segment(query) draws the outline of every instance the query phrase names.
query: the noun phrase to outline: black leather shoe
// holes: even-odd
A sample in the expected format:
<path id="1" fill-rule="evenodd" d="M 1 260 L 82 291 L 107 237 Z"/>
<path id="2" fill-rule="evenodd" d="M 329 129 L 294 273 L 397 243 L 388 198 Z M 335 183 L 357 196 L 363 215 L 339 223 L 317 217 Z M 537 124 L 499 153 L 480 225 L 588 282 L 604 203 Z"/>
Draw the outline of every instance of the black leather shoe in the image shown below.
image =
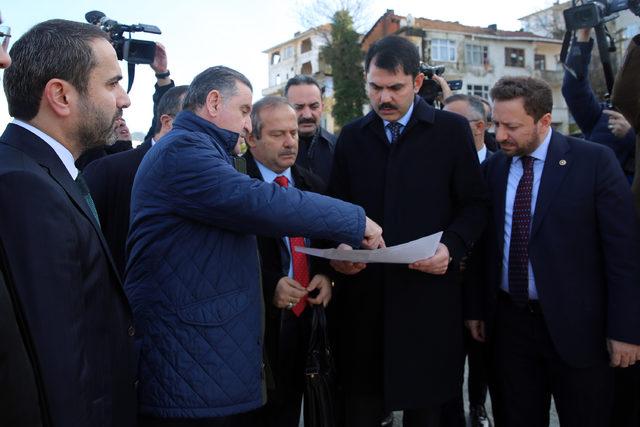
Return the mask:
<path id="1" fill-rule="evenodd" d="M 487 415 L 484 405 L 479 405 L 474 405 L 470 407 L 470 415 L 471 427 L 493 427 Z"/>

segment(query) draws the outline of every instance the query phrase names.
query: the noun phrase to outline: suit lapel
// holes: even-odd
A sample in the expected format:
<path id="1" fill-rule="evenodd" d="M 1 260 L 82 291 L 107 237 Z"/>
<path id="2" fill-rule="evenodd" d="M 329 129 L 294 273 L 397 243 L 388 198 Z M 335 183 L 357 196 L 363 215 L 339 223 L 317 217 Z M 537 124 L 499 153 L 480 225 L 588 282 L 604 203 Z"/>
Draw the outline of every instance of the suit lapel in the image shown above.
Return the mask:
<path id="1" fill-rule="evenodd" d="M 60 159 L 53 149 L 45 142 L 33 133 L 17 125 L 9 124 L 2 137 L 2 142 L 15 148 L 23 152 L 34 160 L 47 171 L 49 175 L 65 192 L 80 213 L 85 216 L 91 224 L 99 238 L 101 244 L 116 277 L 120 280 L 108 246 L 97 221 L 80 191 L 77 185 Z"/>
<path id="2" fill-rule="evenodd" d="M 539 188 L 530 236 L 531 239 L 538 229 L 559 187 L 572 164 L 568 143 L 563 135 L 553 132 L 546 157 Z"/>
<path id="3" fill-rule="evenodd" d="M 496 227 L 496 236 L 504 236 L 504 225 L 506 192 L 509 173 L 512 159 L 501 152 L 497 157 L 496 161 L 495 178 L 497 185 L 494 191 L 493 201 L 494 205 L 494 223 Z M 497 239 L 499 247 L 499 253 L 502 253 L 504 243 L 504 239 L 501 237 Z"/>

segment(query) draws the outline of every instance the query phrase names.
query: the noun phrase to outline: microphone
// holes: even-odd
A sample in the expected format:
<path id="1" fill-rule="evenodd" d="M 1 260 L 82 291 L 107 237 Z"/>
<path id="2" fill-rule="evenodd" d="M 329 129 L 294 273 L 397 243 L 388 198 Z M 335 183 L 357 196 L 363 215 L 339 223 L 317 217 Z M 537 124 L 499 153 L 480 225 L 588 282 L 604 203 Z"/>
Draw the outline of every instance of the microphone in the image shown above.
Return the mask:
<path id="1" fill-rule="evenodd" d="M 91 24 L 96 25 L 101 23 L 102 18 L 104 18 L 107 16 L 102 12 L 93 10 L 95 11 L 86 12 L 85 17 L 86 21 Z"/>

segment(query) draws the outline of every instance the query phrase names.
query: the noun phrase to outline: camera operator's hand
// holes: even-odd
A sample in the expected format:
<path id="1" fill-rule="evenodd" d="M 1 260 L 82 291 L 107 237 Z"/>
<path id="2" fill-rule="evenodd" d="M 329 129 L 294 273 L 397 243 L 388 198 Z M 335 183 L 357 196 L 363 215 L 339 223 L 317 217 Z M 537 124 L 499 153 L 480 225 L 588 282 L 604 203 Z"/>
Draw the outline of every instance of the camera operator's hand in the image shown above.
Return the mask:
<path id="1" fill-rule="evenodd" d="M 616 111 L 610 110 L 603 110 L 603 113 L 609 115 L 608 122 L 608 127 L 611 131 L 617 138 L 621 138 L 625 137 L 631 128 L 630 123 L 626 120 L 622 114 Z"/>
<path id="2" fill-rule="evenodd" d="M 168 63 L 166 51 L 165 47 L 160 43 L 156 42 L 156 47 L 154 59 L 153 63 L 150 64 L 150 66 L 156 74 L 162 74 L 168 72 Z M 164 86 L 170 84 L 171 80 L 169 76 L 162 78 L 158 78 L 157 82 L 158 86 Z"/>
<path id="3" fill-rule="evenodd" d="M 446 100 L 449 97 L 453 95 L 453 93 L 449 86 L 449 85 L 445 79 L 440 76 L 433 74 L 432 78 L 435 82 L 439 84 L 442 90 L 442 101 Z"/>
<path id="4" fill-rule="evenodd" d="M 588 42 L 590 38 L 591 28 L 584 28 L 576 30 L 575 35 L 576 33 L 576 40 L 579 42 Z"/>

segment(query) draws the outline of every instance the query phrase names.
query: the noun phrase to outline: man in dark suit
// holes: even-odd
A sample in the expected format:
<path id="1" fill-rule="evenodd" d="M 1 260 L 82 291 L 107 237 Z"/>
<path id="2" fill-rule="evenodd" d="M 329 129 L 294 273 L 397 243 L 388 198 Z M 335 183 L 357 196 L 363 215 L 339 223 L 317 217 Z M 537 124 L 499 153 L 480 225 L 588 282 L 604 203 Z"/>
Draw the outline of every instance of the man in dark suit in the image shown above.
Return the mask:
<path id="1" fill-rule="evenodd" d="M 485 351 L 485 346 L 471 337 L 469 331 L 465 331 L 465 349 L 468 356 L 468 386 L 469 408 L 471 427 L 484 427 L 489 425 L 485 404 L 487 392 L 487 375 Z M 487 124 L 486 119 L 487 115 L 481 99 L 472 95 L 456 94 L 444 99 L 444 110 L 459 114 L 467 120 L 471 129 L 479 162 L 482 163 L 492 155 L 493 151 L 489 149 L 485 143 Z M 449 421 L 449 425 L 456 425 L 465 426 L 463 399 L 461 394 L 452 405 L 448 405 L 445 416 Z M 460 277 L 463 286 L 468 285 L 465 280 L 466 272 L 462 271 Z"/>
<path id="2" fill-rule="evenodd" d="M 493 371 L 500 411 L 496 416 L 501 425 L 522 427 L 548 425 L 550 399 L 553 394 L 561 424 L 571 426 L 609 426 L 613 371 L 608 365 L 626 367 L 640 358 L 640 283 L 638 279 L 638 227 L 628 183 L 612 151 L 606 147 L 562 135 L 551 130 L 552 90 L 545 81 L 527 77 L 502 78 L 490 92 L 494 102 L 493 117 L 501 150 L 482 166 L 490 188 L 494 211 L 488 230 L 482 261 L 486 306 L 484 315 L 493 356 Z M 484 340 L 484 322 L 469 321 L 469 326 L 475 338 Z"/>
<path id="3" fill-rule="evenodd" d="M 313 77 L 305 75 L 296 75 L 287 81 L 284 91 L 284 95 L 295 109 L 298 121 L 299 143 L 299 152 L 295 163 L 301 166 L 315 174 L 322 179 L 324 191 L 329 180 L 335 147 L 336 137 L 321 126 L 321 119 L 323 112 L 323 102 L 322 97 L 323 91 L 318 83 Z"/>
<path id="4" fill-rule="evenodd" d="M 23 35 L 12 48 L 13 65 L 4 72 L 4 87 L 11 116 L 15 118 L 0 138 L 0 237 L 6 253 L 6 278 L 15 301 L 14 308 L 24 323 L 22 333 L 33 365 L 44 425 L 87 426 L 134 426 L 136 420 L 135 359 L 130 309 L 98 223 L 89 194 L 83 181 L 74 181 L 79 174 L 73 163 L 93 143 L 114 138 L 113 127 L 115 121 L 129 104 L 128 96 L 120 85 L 121 71 L 113 48 L 104 32 L 90 25 L 60 20 L 51 20 L 38 24 Z"/>
<path id="5" fill-rule="evenodd" d="M 0 344 L 0 383 L 4 384 L 0 391 L 0 424 L 7 426 L 19 426 L 29 427 L 42 426 L 41 409 L 32 361 L 23 336 L 24 323 L 20 315 L 21 311 L 16 311 L 17 304 L 14 291 L 15 285 L 6 282 L 9 277 L 6 256 L 2 243 L 0 241 Z M 10 35 L 10 27 L 3 24 L 0 28 L 0 69 L 4 69 L 10 66 L 11 60 L 8 50 Z M 0 14 L 0 24 L 4 23 Z"/>
<path id="6" fill-rule="evenodd" d="M 337 285 L 340 297 L 335 300 L 339 317 L 339 366 L 346 397 L 347 426 L 377 426 L 387 410 L 404 410 L 404 426 L 438 426 L 442 406 L 459 394 L 462 383 L 463 361 L 463 338 L 461 288 L 456 279 L 458 264 L 482 232 L 487 216 L 486 195 L 470 130 L 466 120 L 458 115 L 434 109 L 416 95 L 425 77 L 419 73 L 419 55 L 416 46 L 404 38 L 389 36 L 373 44 L 366 55 L 367 89 L 373 111 L 343 128 L 337 143 L 329 194 L 363 205 L 377 221 L 384 223 L 386 245 L 396 245 L 440 231 L 445 231 L 434 257 L 408 265 L 371 265 L 331 262 L 335 269 L 345 274 Z"/>
<path id="7" fill-rule="evenodd" d="M 307 303 L 327 305 L 331 297 L 331 280 L 323 274 L 314 274 L 309 258 L 305 254 L 293 253 L 292 245 L 303 243 L 305 239 L 258 237 L 258 247 L 260 252 L 263 290 L 266 310 L 265 335 L 265 346 L 267 358 L 273 377 L 273 384 L 268 389 L 268 401 L 262 412 L 265 426 L 282 427 L 298 427 L 304 384 L 304 372 L 310 328 L 310 310 L 305 310 L 306 304 L 296 307 L 290 302 L 303 298 L 317 289 L 318 295 L 307 299 Z M 298 125 L 295 111 L 284 97 L 266 97 L 254 104 L 251 114 L 253 129 L 248 139 L 249 151 L 246 155 L 248 175 L 269 183 L 273 182 L 307 191 L 315 191 L 323 186 L 321 179 L 307 170 L 295 164 L 298 148 Z"/>
<path id="8" fill-rule="evenodd" d="M 108 243 L 116 265 L 121 276 L 124 276 L 126 264 L 126 240 L 129 228 L 129 219 L 131 192 L 135 175 L 142 159 L 149 149 L 163 136 L 172 129 L 173 120 L 182 108 L 182 103 L 188 86 L 178 86 L 169 89 L 161 99 L 157 109 L 158 117 L 156 131 L 153 137 L 143 143 L 135 149 L 102 158 L 88 165 L 83 174 L 95 203 L 104 235 Z"/>

